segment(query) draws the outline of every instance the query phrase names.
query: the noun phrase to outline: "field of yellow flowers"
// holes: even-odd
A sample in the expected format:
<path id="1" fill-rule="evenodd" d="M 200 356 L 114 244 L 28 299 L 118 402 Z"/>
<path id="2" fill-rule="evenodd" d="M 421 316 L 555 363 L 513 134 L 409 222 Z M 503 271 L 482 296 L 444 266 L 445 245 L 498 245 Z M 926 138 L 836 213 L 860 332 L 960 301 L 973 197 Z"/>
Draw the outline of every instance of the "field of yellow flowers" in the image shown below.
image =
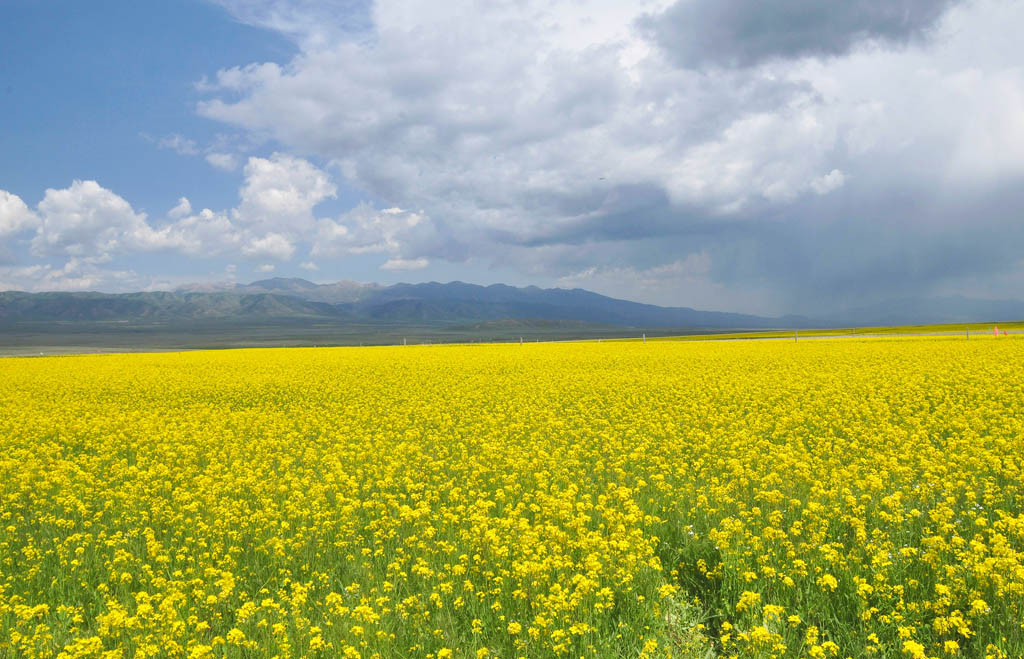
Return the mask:
<path id="1" fill-rule="evenodd" d="M 931 339 L 541 344 L 485 346 L 249 350 L 0 360 L 0 656 L 5 657 L 646 657 L 1022 657 L 1024 647 L 1024 339 Z"/>

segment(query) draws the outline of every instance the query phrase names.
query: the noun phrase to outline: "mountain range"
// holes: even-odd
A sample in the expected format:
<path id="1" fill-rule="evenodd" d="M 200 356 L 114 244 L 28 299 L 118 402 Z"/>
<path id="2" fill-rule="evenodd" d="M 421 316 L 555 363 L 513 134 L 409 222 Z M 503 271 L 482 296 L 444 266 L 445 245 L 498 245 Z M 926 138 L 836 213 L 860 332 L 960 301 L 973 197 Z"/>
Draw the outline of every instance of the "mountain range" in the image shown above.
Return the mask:
<path id="1" fill-rule="evenodd" d="M 0 320 L 15 321 L 257 319 L 288 317 L 389 324 L 463 324 L 515 319 L 579 322 L 626 327 L 762 328 L 806 326 L 807 318 L 766 318 L 752 315 L 650 305 L 611 298 L 580 289 L 542 289 L 535 286 L 520 288 L 499 284 L 483 286 L 458 282 L 384 285 L 349 282 L 317 284 L 298 278 L 276 278 L 245 284 L 204 284 L 184 286 L 174 291 L 115 294 L 50 292 L 46 293 L 0 292 Z"/>
<path id="2" fill-rule="evenodd" d="M 894 301 L 823 317 L 785 316 L 772 318 L 746 314 L 697 310 L 685 307 L 664 307 L 612 298 L 581 289 L 543 289 L 533 286 L 521 288 L 499 284 L 483 286 L 459 282 L 386 285 L 345 281 L 320 285 L 300 278 L 273 278 L 245 284 L 228 283 L 187 285 L 173 291 L 112 294 L 85 292 L 26 293 L 14 291 L 0 292 L 0 322 L 49 321 L 187 321 L 207 319 L 245 322 L 284 318 L 387 325 L 488 326 L 537 321 L 641 328 L 748 329 L 862 326 L 1002 321 L 1024 319 L 1024 303 L 1011 300 L 993 301 L 954 297 Z"/>

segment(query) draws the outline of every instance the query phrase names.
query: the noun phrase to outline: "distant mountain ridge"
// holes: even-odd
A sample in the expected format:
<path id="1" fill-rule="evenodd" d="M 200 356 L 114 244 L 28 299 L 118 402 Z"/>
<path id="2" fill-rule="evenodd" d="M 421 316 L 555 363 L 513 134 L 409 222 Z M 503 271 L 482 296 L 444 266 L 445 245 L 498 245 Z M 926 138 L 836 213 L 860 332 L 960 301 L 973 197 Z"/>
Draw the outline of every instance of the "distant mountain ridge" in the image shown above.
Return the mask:
<path id="1" fill-rule="evenodd" d="M 274 278 L 226 289 L 244 293 L 278 293 L 306 300 L 332 303 L 357 317 L 389 322 L 415 321 L 420 322 L 482 322 L 512 319 L 525 319 L 571 321 L 633 327 L 734 327 L 755 328 L 789 326 L 806 322 L 804 318 L 790 317 L 778 319 L 745 314 L 698 310 L 682 307 L 663 307 L 612 298 L 581 289 L 544 289 L 534 286 L 520 288 L 501 284 L 485 286 L 461 282 L 382 285 L 346 281 L 320 285 L 298 278 Z"/>
<path id="2" fill-rule="evenodd" d="M 47 292 L 41 293 L 28 293 L 9 291 L 0 293 L 0 320 L 17 321 L 90 321 L 113 320 L 185 320 L 288 316 L 303 317 L 338 316 L 340 312 L 329 304 L 307 301 L 295 297 L 263 294 L 144 292 L 123 294 Z"/>
<path id="3" fill-rule="evenodd" d="M 263 294 L 288 295 L 312 301 L 334 304 L 355 302 L 386 287 L 375 283 L 364 283 L 345 280 L 328 284 L 317 284 L 301 278 L 272 278 L 253 282 L 249 284 L 223 283 L 192 284 L 179 287 L 173 291 L 179 293 L 210 292 L 242 294 Z"/>
<path id="4" fill-rule="evenodd" d="M 482 323 L 512 319 L 577 322 L 628 327 L 761 328 L 806 326 L 807 319 L 798 317 L 768 318 L 753 315 L 658 306 L 616 299 L 580 289 L 542 289 L 534 286 L 519 288 L 500 284 L 481 286 L 462 282 L 382 285 L 346 281 L 320 285 L 300 278 L 275 278 L 244 284 L 225 283 L 182 286 L 173 292 L 145 292 L 121 294 L 0 292 L 0 321 L 153 320 L 237 319 L 241 321 L 268 318 L 317 318 L 392 325 L 406 323 L 448 325 Z"/>
<path id="5" fill-rule="evenodd" d="M 49 321 L 186 321 L 210 319 L 250 323 L 268 319 L 325 320 L 389 326 L 418 325 L 473 327 L 530 326 L 547 323 L 644 328 L 746 329 L 838 327 L 1004 321 L 1024 319 L 1024 302 L 1009 300 L 986 301 L 959 297 L 900 300 L 821 317 L 786 316 L 774 318 L 745 314 L 659 306 L 617 299 L 580 289 L 517 287 L 500 284 L 484 286 L 459 282 L 386 285 L 345 281 L 320 285 L 300 278 L 272 278 L 246 284 L 226 283 L 187 285 L 170 292 L 143 292 L 119 294 L 50 292 L 46 293 L 0 292 L 0 322 Z"/>

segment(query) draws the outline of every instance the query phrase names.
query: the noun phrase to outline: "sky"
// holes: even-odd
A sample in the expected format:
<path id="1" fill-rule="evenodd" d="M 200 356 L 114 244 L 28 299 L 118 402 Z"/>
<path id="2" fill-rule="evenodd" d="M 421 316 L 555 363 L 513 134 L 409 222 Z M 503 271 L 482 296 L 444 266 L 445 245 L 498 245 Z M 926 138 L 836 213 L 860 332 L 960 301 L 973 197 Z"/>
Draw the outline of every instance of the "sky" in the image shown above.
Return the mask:
<path id="1" fill-rule="evenodd" d="M 954 295 L 993 299 L 1024 298 L 1024 62 L 1019 45 L 1024 6 L 1019 0 L 633 0 L 454 0 L 442 3 L 413 0 L 237 0 L 153 2 L 122 0 L 3 0 L 0 4 L 0 290 L 166 290 L 191 282 L 243 282 L 275 276 L 382 282 L 460 281 L 584 289 L 655 304 L 766 314 L 830 312 L 896 299 Z"/>

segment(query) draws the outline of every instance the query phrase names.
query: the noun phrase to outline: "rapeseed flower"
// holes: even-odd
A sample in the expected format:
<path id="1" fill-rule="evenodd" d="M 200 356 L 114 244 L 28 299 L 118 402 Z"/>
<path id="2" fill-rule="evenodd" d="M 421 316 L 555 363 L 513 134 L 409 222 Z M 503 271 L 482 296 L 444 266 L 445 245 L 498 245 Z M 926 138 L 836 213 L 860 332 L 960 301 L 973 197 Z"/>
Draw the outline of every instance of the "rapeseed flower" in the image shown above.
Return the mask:
<path id="1" fill-rule="evenodd" d="M 501 657 L 683 656 L 715 636 L 725 656 L 1024 656 L 1024 389 L 1024 341 L 937 338 L 783 343 L 641 343 L 237 351 L 0 360 L 0 657 L 137 656 L 428 656 L 444 659 L 480 650 Z"/>

